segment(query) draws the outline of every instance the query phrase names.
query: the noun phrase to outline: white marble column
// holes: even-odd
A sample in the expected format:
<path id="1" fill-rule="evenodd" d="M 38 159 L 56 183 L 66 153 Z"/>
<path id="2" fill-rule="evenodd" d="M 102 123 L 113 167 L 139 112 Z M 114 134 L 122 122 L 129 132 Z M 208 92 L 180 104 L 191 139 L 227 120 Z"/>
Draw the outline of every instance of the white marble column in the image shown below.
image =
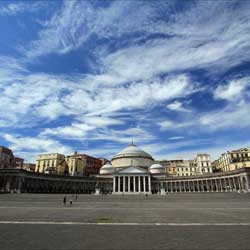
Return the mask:
<path id="1" fill-rule="evenodd" d="M 126 190 L 125 187 L 126 189 L 125 184 L 126 184 L 125 181 L 125 176 L 123 176 L 123 192 L 127 191 Z"/>
<path id="2" fill-rule="evenodd" d="M 148 188 L 150 194 L 151 192 L 151 178 L 152 177 L 148 176 Z"/>
<path id="3" fill-rule="evenodd" d="M 120 192 L 120 176 L 118 176 L 118 192 Z"/>
<path id="4" fill-rule="evenodd" d="M 113 194 L 116 190 L 116 177 L 114 175 L 113 180 Z"/>
<path id="5" fill-rule="evenodd" d="M 133 189 L 134 194 L 136 191 L 136 179 L 134 175 L 133 178 L 133 185 L 134 183 Z"/>
<path id="6" fill-rule="evenodd" d="M 146 187 L 145 176 L 143 176 L 143 192 L 146 192 Z"/>

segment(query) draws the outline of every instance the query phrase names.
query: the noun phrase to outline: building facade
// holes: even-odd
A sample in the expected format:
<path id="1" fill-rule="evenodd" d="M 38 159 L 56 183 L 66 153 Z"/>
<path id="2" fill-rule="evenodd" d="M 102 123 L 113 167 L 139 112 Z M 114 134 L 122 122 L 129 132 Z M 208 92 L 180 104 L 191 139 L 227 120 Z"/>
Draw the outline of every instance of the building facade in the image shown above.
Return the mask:
<path id="1" fill-rule="evenodd" d="M 86 171 L 87 162 L 84 156 L 80 154 L 79 155 L 76 151 L 73 155 L 69 156 L 68 155 L 65 159 L 68 171 L 68 174 L 71 176 L 84 176 Z"/>
<path id="2" fill-rule="evenodd" d="M 100 158 L 96 158 L 85 154 L 82 154 L 82 157 L 86 160 L 86 164 L 85 173 L 87 176 L 98 175 L 101 167 L 102 167 L 104 162 L 103 163 L 103 158 L 99 159 Z"/>
<path id="3" fill-rule="evenodd" d="M 59 169 L 60 164 L 64 161 L 65 157 L 64 155 L 56 153 L 53 153 L 49 154 L 42 154 L 38 155 L 38 157 L 36 165 L 36 172 L 42 173 L 53 174 L 60 174 L 60 167 Z"/>
<path id="4" fill-rule="evenodd" d="M 54 171 L 47 175 L 45 169 L 48 165 L 54 167 L 56 164 L 50 165 L 46 162 L 59 157 L 43 158 L 37 166 L 42 169 L 42 172 L 34 172 L 13 168 L 8 165 L 8 167 L 0 169 L 0 192 L 17 192 L 78 193 L 98 193 L 123 194 L 123 195 L 130 194 L 155 194 L 199 192 L 250 192 L 250 168 L 245 165 L 240 168 L 228 171 L 212 173 L 207 171 L 200 171 L 200 174 L 190 175 L 171 175 L 166 172 L 166 167 L 154 161 L 153 157 L 133 144 L 131 144 L 112 158 L 111 163 L 107 163 L 101 167 L 98 175 L 85 176 L 69 175 L 61 175 Z M 207 156 L 199 161 L 207 164 L 200 164 L 200 168 L 211 168 L 207 162 L 209 158 Z M 196 158 L 190 166 L 194 167 L 198 166 Z M 66 159 L 62 157 L 58 169 L 60 169 L 60 164 L 66 163 Z M 180 164 L 183 168 L 187 162 L 181 161 L 176 165 Z M 180 173 L 189 173 L 188 170 L 176 170 Z M 77 153 L 73 155 L 73 160 L 80 156 Z M 78 171 L 75 166 L 71 171 L 72 173 Z M 78 166 L 75 162 L 67 165 Z M 244 151 L 243 156 L 246 156 Z"/>
<path id="5" fill-rule="evenodd" d="M 35 172 L 36 168 L 36 164 L 30 163 L 23 163 L 23 169 L 28 171 Z"/>
<path id="6" fill-rule="evenodd" d="M 196 170 L 197 174 L 212 173 L 212 171 L 211 156 L 208 154 L 197 154 L 196 159 L 195 157 L 196 166 Z"/>
<path id="7" fill-rule="evenodd" d="M 187 176 L 200 175 L 214 172 L 212 171 L 211 156 L 208 154 L 196 154 L 198 155 L 194 158 L 196 159 L 188 160 L 179 159 L 175 160 L 168 160 L 156 161 L 156 163 L 158 163 L 165 167 L 166 171 L 166 175 L 167 174 L 171 176 Z"/>
<path id="8" fill-rule="evenodd" d="M 24 159 L 19 157 L 15 157 L 15 167 L 18 168 L 22 169 L 23 168 L 24 160 Z"/>
<path id="9" fill-rule="evenodd" d="M 213 167 L 218 171 L 226 172 L 235 170 L 243 168 L 250 168 L 250 148 L 242 148 L 236 150 L 228 151 L 225 153 L 223 153 L 219 159 L 213 162 Z"/>
<path id="10" fill-rule="evenodd" d="M 0 146 L 0 169 L 3 168 L 15 168 L 15 158 L 13 154 L 12 150 L 10 150 L 10 149 L 6 147 Z"/>

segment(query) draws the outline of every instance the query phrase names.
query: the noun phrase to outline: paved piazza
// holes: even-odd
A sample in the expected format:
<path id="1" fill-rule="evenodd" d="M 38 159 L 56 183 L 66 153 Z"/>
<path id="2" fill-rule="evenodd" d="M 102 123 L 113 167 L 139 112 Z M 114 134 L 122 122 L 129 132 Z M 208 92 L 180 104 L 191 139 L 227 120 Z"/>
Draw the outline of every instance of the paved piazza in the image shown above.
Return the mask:
<path id="1" fill-rule="evenodd" d="M 224 249 L 250 249 L 250 194 L 226 193 L 203 193 L 201 194 L 177 194 L 145 196 L 78 195 L 78 200 L 73 202 L 72 206 L 62 204 L 63 194 L 0 194 L 0 250 L 11 249 L 104 249 Z"/>

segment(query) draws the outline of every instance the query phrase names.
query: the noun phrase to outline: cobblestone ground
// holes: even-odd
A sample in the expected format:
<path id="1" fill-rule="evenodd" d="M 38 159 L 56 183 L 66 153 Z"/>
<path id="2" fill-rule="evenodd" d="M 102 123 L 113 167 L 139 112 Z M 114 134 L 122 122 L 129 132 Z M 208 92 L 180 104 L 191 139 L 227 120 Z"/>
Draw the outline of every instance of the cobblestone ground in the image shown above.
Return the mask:
<path id="1" fill-rule="evenodd" d="M 226 193 L 202 193 L 198 194 L 171 194 L 164 196 L 155 195 L 151 196 L 144 196 L 78 195 L 77 200 L 67 194 L 67 201 L 73 200 L 72 207 L 68 202 L 64 206 L 63 201 L 64 194 L 0 194 L 0 249 L 72 249 L 191 249 L 250 249 L 250 194 Z"/>

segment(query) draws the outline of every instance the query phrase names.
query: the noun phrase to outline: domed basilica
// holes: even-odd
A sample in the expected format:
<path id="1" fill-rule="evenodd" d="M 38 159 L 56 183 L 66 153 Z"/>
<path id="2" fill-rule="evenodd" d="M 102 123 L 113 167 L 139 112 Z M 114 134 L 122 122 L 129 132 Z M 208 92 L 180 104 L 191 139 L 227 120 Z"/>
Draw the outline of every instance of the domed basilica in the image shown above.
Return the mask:
<path id="1" fill-rule="evenodd" d="M 151 194 L 151 175 L 157 178 L 161 178 L 166 175 L 164 167 L 159 164 L 154 164 L 154 160 L 152 156 L 139 148 L 132 142 L 131 144 L 113 157 L 110 164 L 105 164 L 100 170 L 100 178 L 111 179 L 113 180 L 113 194 L 133 194 L 131 193 L 139 194 L 137 193 Z"/>

